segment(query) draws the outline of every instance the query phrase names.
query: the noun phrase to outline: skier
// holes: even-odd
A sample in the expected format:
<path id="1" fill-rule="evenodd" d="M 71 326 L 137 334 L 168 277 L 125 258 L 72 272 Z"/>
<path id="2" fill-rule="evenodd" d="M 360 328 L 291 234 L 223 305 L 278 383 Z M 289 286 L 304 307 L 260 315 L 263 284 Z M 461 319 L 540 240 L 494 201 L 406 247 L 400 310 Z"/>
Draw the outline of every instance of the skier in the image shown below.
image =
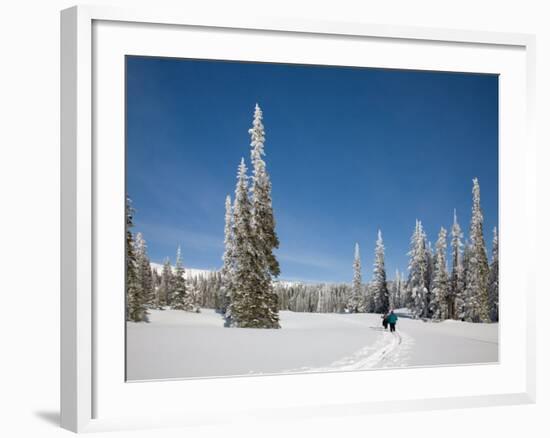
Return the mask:
<path id="1" fill-rule="evenodd" d="M 387 312 L 382 315 L 382 324 L 385 330 L 387 330 L 388 326 L 388 314 Z"/>
<path id="2" fill-rule="evenodd" d="M 390 313 L 387 318 L 387 322 L 389 323 L 391 332 L 395 332 L 396 323 L 398 319 L 397 315 L 395 314 L 393 310 L 391 310 Z"/>

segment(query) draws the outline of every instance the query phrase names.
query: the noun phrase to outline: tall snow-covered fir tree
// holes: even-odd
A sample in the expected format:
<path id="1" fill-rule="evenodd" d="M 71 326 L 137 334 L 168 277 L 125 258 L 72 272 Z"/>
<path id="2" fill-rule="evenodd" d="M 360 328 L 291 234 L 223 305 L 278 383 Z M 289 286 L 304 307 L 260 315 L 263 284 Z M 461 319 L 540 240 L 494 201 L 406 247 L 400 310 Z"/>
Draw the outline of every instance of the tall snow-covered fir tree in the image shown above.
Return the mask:
<path id="1" fill-rule="evenodd" d="M 280 267 L 274 252 L 279 246 L 279 241 L 275 229 L 275 221 L 273 212 L 271 192 L 272 187 L 264 159 L 265 153 L 264 149 L 265 133 L 263 122 L 263 114 L 260 106 L 256 103 L 253 120 L 253 125 L 249 132 L 251 139 L 251 160 L 253 169 L 252 174 L 251 194 L 252 214 L 251 220 L 259 267 L 265 277 L 262 282 L 263 284 L 261 305 L 269 307 L 263 317 L 263 328 L 278 328 L 279 324 L 277 295 L 273 292 L 273 277 L 277 277 L 280 273 Z"/>
<path id="2" fill-rule="evenodd" d="M 389 295 L 387 286 L 385 266 L 385 250 L 383 242 L 381 230 L 378 230 L 378 232 L 375 250 L 375 255 L 373 275 L 371 285 L 373 293 L 375 309 L 374 310 L 375 313 L 386 313 L 389 309 Z"/>
<path id="3" fill-rule="evenodd" d="M 160 285 L 158 289 L 158 296 L 157 300 L 159 308 L 171 304 L 171 298 L 173 287 L 173 273 L 171 264 L 169 258 L 166 258 L 163 265 L 161 276 L 161 280 Z"/>
<path id="4" fill-rule="evenodd" d="M 138 232 L 135 238 L 135 244 L 137 268 L 137 273 L 138 281 L 143 292 L 145 301 L 147 305 L 154 305 L 155 298 L 154 293 L 153 277 L 149 258 L 147 252 L 147 245 L 142 233 Z"/>
<path id="5" fill-rule="evenodd" d="M 138 263 L 134 239 L 131 230 L 133 226 L 133 218 L 134 210 L 131 203 L 131 199 L 127 195 L 125 208 L 126 220 L 126 319 L 129 321 L 138 322 L 147 320 L 146 297 L 138 277 Z"/>
<path id="6" fill-rule="evenodd" d="M 436 245 L 434 261 L 433 286 L 433 298 L 430 304 L 432 316 L 437 319 L 446 319 L 450 317 L 448 311 L 448 301 L 449 287 L 446 256 L 447 250 L 447 232 L 445 228 L 441 227 Z"/>
<path id="7" fill-rule="evenodd" d="M 455 319 L 460 318 L 463 311 L 464 279 L 464 273 L 462 256 L 463 244 L 463 234 L 457 218 L 456 209 L 454 211 L 453 223 L 451 231 L 451 264 L 452 262 L 451 272 L 449 280 L 449 289 L 447 311 L 448 317 Z"/>
<path id="8" fill-rule="evenodd" d="M 429 271 L 429 265 L 427 239 L 421 222 L 417 219 L 414 233 L 411 238 L 411 248 L 408 254 L 410 258 L 408 267 L 409 273 L 406 290 L 406 305 L 413 313 L 417 317 L 427 317 L 429 312 L 428 305 L 429 281 L 428 275 Z"/>
<path id="9" fill-rule="evenodd" d="M 497 227 L 494 227 L 493 231 L 492 254 L 492 258 L 490 266 L 489 285 L 490 319 L 494 322 L 498 322 L 499 318 L 499 258 L 498 254 L 499 250 L 498 236 Z"/>
<path id="10" fill-rule="evenodd" d="M 233 213 L 234 258 L 235 264 L 232 286 L 231 300 L 229 310 L 231 317 L 231 325 L 238 327 L 261 328 L 279 328 L 279 317 L 276 305 L 276 295 L 273 292 L 271 278 L 266 268 L 265 253 L 256 247 L 257 240 L 252 223 L 252 207 L 248 192 L 248 182 L 247 169 L 243 158 L 239 166 Z M 271 295 L 275 295 L 275 300 L 272 299 Z"/>
<path id="11" fill-rule="evenodd" d="M 187 289 L 185 274 L 185 270 L 183 265 L 180 246 L 178 246 L 176 258 L 175 271 L 172 281 L 172 290 L 170 304 L 173 309 L 180 310 L 184 310 L 188 311 L 193 310 L 193 306 L 192 301 Z"/>
<path id="12" fill-rule="evenodd" d="M 257 103 L 255 108 L 252 128 L 248 130 L 251 137 L 251 160 L 253 168 L 253 172 L 251 189 L 252 199 L 252 223 L 256 237 L 258 250 L 262 251 L 270 274 L 276 278 L 280 273 L 280 267 L 273 250 L 279 248 L 279 241 L 275 229 L 275 221 L 273 213 L 271 193 L 272 188 L 271 183 L 264 159 L 265 153 L 264 149 L 265 137 L 265 132 L 263 122 L 263 114 L 260 107 Z"/>
<path id="13" fill-rule="evenodd" d="M 355 246 L 353 268 L 353 277 L 351 293 L 349 298 L 348 305 L 348 310 L 352 313 L 356 313 L 361 311 L 364 305 L 362 281 L 361 265 L 359 244 L 357 242 Z"/>
<path id="14" fill-rule="evenodd" d="M 225 202 L 225 215 L 224 238 L 224 243 L 223 266 L 221 271 L 222 281 L 220 304 L 220 310 L 224 315 L 229 325 L 230 323 L 229 304 L 231 300 L 232 281 L 235 267 L 234 253 L 233 222 L 233 209 L 230 196 L 228 195 Z"/>
<path id="15" fill-rule="evenodd" d="M 489 297 L 488 283 L 489 275 L 489 269 L 486 248 L 483 233 L 483 216 L 480 203 L 480 186 L 477 178 L 473 178 L 473 182 L 472 197 L 473 195 L 472 216 L 470 227 L 470 246 L 466 285 L 465 317 L 467 321 L 480 322 L 486 322 L 490 321 Z"/>

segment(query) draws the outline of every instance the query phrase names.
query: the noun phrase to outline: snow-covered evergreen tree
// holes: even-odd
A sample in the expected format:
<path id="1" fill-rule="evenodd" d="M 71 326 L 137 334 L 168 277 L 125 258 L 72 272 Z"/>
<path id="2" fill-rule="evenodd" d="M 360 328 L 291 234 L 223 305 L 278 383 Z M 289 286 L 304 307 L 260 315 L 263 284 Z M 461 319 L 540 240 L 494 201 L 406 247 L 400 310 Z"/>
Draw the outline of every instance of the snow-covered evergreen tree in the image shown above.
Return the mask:
<path id="1" fill-rule="evenodd" d="M 185 276 L 185 271 L 182 260 L 181 253 L 181 248 L 179 245 L 177 249 L 175 272 L 172 281 L 173 288 L 172 289 L 170 304 L 173 309 L 180 310 L 184 310 L 188 311 L 193 310 L 193 304 L 190 296 L 188 292 Z"/>
<path id="2" fill-rule="evenodd" d="M 126 319 L 129 321 L 138 322 L 147 320 L 146 297 L 138 277 L 138 264 L 134 239 L 131 230 L 133 226 L 133 218 L 134 210 L 131 204 L 131 200 L 127 195 L 126 200 L 126 289 Z"/>
<path id="3" fill-rule="evenodd" d="M 147 252 L 147 245 L 142 233 L 138 232 L 135 238 L 136 259 L 137 265 L 137 273 L 138 281 L 143 292 L 146 305 L 154 305 L 155 298 L 154 293 L 153 277 L 149 258 Z"/>
<path id="4" fill-rule="evenodd" d="M 253 168 L 252 184 L 251 188 L 252 198 L 252 226 L 254 230 L 257 241 L 257 250 L 263 254 L 269 273 L 276 277 L 280 274 L 280 269 L 279 264 L 273 252 L 279 245 L 279 241 L 275 229 L 275 222 L 273 213 L 271 193 L 271 182 L 266 168 L 266 164 L 263 158 L 265 154 L 264 148 L 265 138 L 265 132 L 263 124 L 263 114 L 260 107 L 257 103 L 255 108 L 252 128 L 248 131 L 251 137 L 251 160 Z"/>
<path id="5" fill-rule="evenodd" d="M 161 277 L 161 281 L 160 285 L 158 289 L 158 299 L 157 297 L 158 309 L 171 304 L 172 293 L 173 287 L 173 272 L 169 257 L 164 260 Z"/>
<path id="6" fill-rule="evenodd" d="M 454 211 L 453 225 L 451 231 L 451 261 L 452 265 L 449 284 L 448 306 L 447 311 L 448 317 L 456 319 L 460 317 L 463 309 L 464 281 L 463 275 L 464 271 L 462 262 L 463 234 L 457 219 L 456 208 Z"/>
<path id="7" fill-rule="evenodd" d="M 371 285 L 373 293 L 375 309 L 374 310 L 375 313 L 385 313 L 389 311 L 389 296 L 386 279 L 385 262 L 385 252 L 381 230 L 378 230 L 378 234 L 376 244 L 373 276 Z"/>
<path id="8" fill-rule="evenodd" d="M 349 298 L 348 305 L 349 312 L 354 313 L 365 310 L 361 308 L 364 307 L 363 298 L 362 276 L 361 269 L 361 265 L 359 244 L 356 242 L 355 247 L 353 267 L 353 277 L 351 293 Z"/>
<path id="9" fill-rule="evenodd" d="M 429 265 L 427 239 L 421 222 L 417 219 L 414 233 L 411 238 L 411 248 L 408 254 L 410 258 L 408 267 L 409 273 L 406 290 L 406 305 L 412 312 L 415 317 L 428 317 L 428 312 L 427 299 L 429 291 L 429 280 L 428 275 Z"/>
<path id="10" fill-rule="evenodd" d="M 476 322 L 486 322 L 490 321 L 489 297 L 488 283 L 489 275 L 489 271 L 486 248 L 483 233 L 483 217 L 480 202 L 480 189 L 478 179 L 474 177 L 472 193 L 473 197 L 472 216 L 470 228 L 470 249 L 466 283 L 466 320 Z"/>
<path id="11" fill-rule="evenodd" d="M 225 216 L 224 239 L 224 243 L 223 266 L 221 271 L 222 281 L 220 305 L 221 312 L 225 315 L 226 320 L 229 326 L 231 317 L 229 313 L 229 304 L 231 300 L 231 294 L 233 277 L 235 266 L 234 254 L 233 221 L 233 212 L 231 198 L 228 194 L 225 203 Z"/>
<path id="12" fill-rule="evenodd" d="M 498 322 L 499 318 L 499 258 L 498 254 L 499 250 L 497 226 L 493 230 L 492 254 L 492 258 L 490 267 L 489 284 L 490 315 L 491 321 Z"/>
<path id="13" fill-rule="evenodd" d="M 231 317 L 231 325 L 238 327 L 263 328 L 280 328 L 277 304 L 277 297 L 273 292 L 271 278 L 266 270 L 265 255 L 263 251 L 256 248 L 257 241 L 252 224 L 252 207 L 248 192 L 248 182 L 247 169 L 243 158 L 239 166 L 233 213 L 234 258 L 235 264 L 232 286 L 231 301 L 229 309 Z M 273 309 L 273 300 L 276 304 Z M 274 301 L 271 296 L 275 295 Z"/>
<path id="14" fill-rule="evenodd" d="M 249 132 L 251 139 L 251 159 L 253 170 L 251 190 L 252 215 L 251 220 L 258 267 L 265 278 L 257 280 L 263 284 L 261 292 L 257 297 L 262 307 L 267 306 L 268 310 L 264 312 L 262 326 L 266 328 L 278 328 L 279 324 L 277 295 L 273 291 L 273 277 L 277 277 L 280 273 L 280 267 L 274 252 L 279 246 L 279 241 L 275 229 L 275 221 L 273 212 L 271 192 L 272 187 L 264 159 L 265 153 L 264 149 L 265 137 L 265 132 L 263 124 L 263 114 L 260 106 L 256 103 L 253 120 L 253 125 Z"/>
<path id="15" fill-rule="evenodd" d="M 201 294 L 198 288 L 192 283 L 191 283 L 186 286 L 187 292 L 187 297 L 185 301 L 186 303 L 186 310 L 198 313 L 200 313 L 200 308 Z"/>
<path id="16" fill-rule="evenodd" d="M 445 319 L 449 318 L 448 309 L 448 304 L 449 284 L 448 280 L 446 256 L 447 248 L 447 232 L 445 228 L 441 227 L 436 245 L 436 250 L 435 254 L 433 280 L 433 298 L 430 304 L 432 316 L 437 319 Z"/>

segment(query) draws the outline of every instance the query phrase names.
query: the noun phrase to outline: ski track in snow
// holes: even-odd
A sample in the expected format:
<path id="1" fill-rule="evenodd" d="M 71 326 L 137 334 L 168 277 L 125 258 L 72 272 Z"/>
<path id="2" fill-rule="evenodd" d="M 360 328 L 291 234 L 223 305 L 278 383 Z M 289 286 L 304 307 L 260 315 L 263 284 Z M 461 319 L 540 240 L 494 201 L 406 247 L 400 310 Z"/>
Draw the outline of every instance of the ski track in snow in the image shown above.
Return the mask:
<path id="1" fill-rule="evenodd" d="M 326 367 L 304 367 L 286 372 L 311 372 L 352 371 L 374 369 L 400 367 L 407 366 L 407 362 L 408 354 L 414 343 L 414 339 L 406 333 L 401 331 L 392 333 L 383 331 L 382 335 L 373 345 L 362 348 L 351 355 L 338 360 Z M 382 329 L 371 327 L 373 329 L 382 331 Z"/>

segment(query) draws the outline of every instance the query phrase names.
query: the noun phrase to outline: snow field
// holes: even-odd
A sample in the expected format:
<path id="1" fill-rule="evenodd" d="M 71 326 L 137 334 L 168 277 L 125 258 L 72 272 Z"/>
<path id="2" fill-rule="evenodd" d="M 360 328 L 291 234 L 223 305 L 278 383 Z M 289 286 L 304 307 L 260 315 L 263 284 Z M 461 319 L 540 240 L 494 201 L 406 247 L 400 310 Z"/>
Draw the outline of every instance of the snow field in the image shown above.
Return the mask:
<path id="1" fill-rule="evenodd" d="M 331 371 L 350 371 L 394 367 L 442 365 L 493 362 L 498 361 L 498 324 L 473 324 L 458 322 L 429 323 L 403 318 L 398 321 L 396 334 L 382 329 L 380 315 L 373 314 L 302 313 L 286 311 L 280 312 L 282 329 L 258 329 L 224 328 L 221 316 L 211 309 L 203 309 L 200 314 L 175 310 L 150 310 L 150 323 L 127 323 L 127 380 L 143 380 L 284 373 Z"/>

